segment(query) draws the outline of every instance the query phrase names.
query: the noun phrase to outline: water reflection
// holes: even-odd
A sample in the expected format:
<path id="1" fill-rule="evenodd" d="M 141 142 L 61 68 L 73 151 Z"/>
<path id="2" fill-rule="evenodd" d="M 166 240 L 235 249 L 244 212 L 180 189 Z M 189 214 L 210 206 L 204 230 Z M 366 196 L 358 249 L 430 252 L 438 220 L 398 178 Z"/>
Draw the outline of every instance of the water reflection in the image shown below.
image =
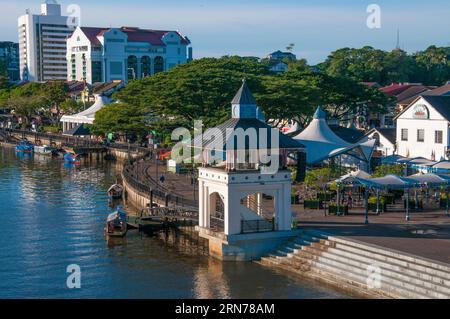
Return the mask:
<path id="1" fill-rule="evenodd" d="M 105 240 L 104 231 L 106 216 L 114 209 L 108 206 L 107 188 L 115 182 L 120 170 L 120 165 L 107 162 L 83 161 L 79 167 L 67 167 L 61 158 L 42 159 L 37 157 L 15 154 L 14 150 L 0 149 L 0 222 L 2 229 L 0 240 L 0 298 L 253 298 L 271 298 L 339 297 L 343 295 L 297 279 L 290 278 L 254 264 L 222 263 L 208 258 L 205 243 L 192 232 L 184 234 L 174 232 L 155 238 L 149 238 L 135 231 L 130 231 L 125 239 Z M 80 265 L 82 273 L 82 289 L 69 290 L 66 286 L 66 267 L 71 264 Z"/>

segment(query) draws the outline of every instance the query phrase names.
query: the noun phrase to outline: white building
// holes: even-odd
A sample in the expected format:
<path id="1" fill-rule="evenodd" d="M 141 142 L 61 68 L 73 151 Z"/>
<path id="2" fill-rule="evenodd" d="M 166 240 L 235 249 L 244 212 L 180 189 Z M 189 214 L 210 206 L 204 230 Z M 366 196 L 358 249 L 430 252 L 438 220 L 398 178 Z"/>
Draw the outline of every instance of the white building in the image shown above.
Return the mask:
<path id="1" fill-rule="evenodd" d="M 69 18 L 66 16 L 61 16 L 61 6 L 55 2 L 41 4 L 41 15 L 28 13 L 18 18 L 19 47 L 20 53 L 20 80 L 29 81 L 67 80 L 66 39 L 73 31 L 67 24 Z"/>
<path id="2" fill-rule="evenodd" d="M 450 124 L 450 96 L 429 96 L 425 95 L 419 97 L 414 101 L 399 114 L 395 118 L 397 125 L 397 141 L 398 155 L 411 158 L 420 157 L 436 161 L 444 160 L 448 159 L 448 151 L 450 144 L 449 136 L 450 132 L 449 126 Z"/>
<path id="3" fill-rule="evenodd" d="M 365 142 L 373 139 L 377 142 L 375 144 L 374 157 L 384 157 L 396 154 L 396 128 L 375 128 L 370 130 L 367 134 L 360 139 L 360 142 Z"/>
<path id="4" fill-rule="evenodd" d="M 168 70 L 180 64 L 184 64 L 193 57 L 189 39 L 176 31 L 147 30 L 132 27 L 108 28 L 78 27 L 67 41 L 67 58 L 68 68 L 67 81 L 82 80 L 88 83 L 105 82 L 116 80 L 128 81 Z"/>

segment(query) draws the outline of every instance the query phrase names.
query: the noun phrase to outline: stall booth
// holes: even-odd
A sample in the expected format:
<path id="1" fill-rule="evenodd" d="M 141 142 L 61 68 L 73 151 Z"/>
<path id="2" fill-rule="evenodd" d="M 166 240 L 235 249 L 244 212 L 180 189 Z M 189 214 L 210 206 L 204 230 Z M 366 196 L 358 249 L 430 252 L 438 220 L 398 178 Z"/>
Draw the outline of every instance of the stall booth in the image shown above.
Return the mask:
<path id="1" fill-rule="evenodd" d="M 338 188 L 338 213 L 340 209 L 339 194 L 339 189 L 344 185 L 361 185 L 364 189 L 365 224 L 369 224 L 369 194 L 371 191 L 376 193 L 377 202 L 376 203 L 377 207 L 376 212 L 380 214 L 380 191 L 400 190 L 404 191 L 406 199 L 405 211 L 406 215 L 406 221 L 410 221 L 411 217 L 411 209 L 410 205 L 411 201 L 411 192 L 414 192 L 414 201 L 417 209 L 418 201 L 418 190 L 422 188 L 426 189 L 435 188 L 443 188 L 445 191 L 445 211 L 447 216 L 449 216 L 449 198 L 450 176 L 434 174 L 433 173 L 423 174 L 422 173 L 406 177 L 402 177 L 395 175 L 389 175 L 379 178 L 367 178 L 355 176 L 344 176 L 336 181 Z"/>

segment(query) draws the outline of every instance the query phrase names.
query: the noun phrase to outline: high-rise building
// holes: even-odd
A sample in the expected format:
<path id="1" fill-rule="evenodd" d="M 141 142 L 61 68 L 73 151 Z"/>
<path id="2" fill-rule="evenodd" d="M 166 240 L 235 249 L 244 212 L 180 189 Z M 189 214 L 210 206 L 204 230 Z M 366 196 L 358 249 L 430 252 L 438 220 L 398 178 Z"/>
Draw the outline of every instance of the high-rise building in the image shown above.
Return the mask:
<path id="1" fill-rule="evenodd" d="M 78 27 L 67 41 L 67 58 L 68 68 L 67 81 L 84 81 L 88 83 L 105 82 L 120 80 L 126 82 L 168 70 L 180 64 L 184 64 L 192 59 L 191 41 L 177 31 L 150 30 L 133 27 L 109 28 Z"/>
<path id="2" fill-rule="evenodd" d="M 7 71 L 8 77 L 11 82 L 15 82 L 19 80 L 19 47 L 18 43 L 10 42 L 0 42 L 0 58 L 4 63 Z"/>
<path id="3" fill-rule="evenodd" d="M 19 17 L 18 22 L 20 57 L 20 75 L 22 81 L 31 81 L 67 80 L 66 38 L 72 34 L 73 30 L 68 24 L 69 18 L 61 15 L 61 5 L 56 3 L 56 1 L 47 1 L 41 5 L 41 15 L 32 14 L 27 10 L 26 14 Z"/>

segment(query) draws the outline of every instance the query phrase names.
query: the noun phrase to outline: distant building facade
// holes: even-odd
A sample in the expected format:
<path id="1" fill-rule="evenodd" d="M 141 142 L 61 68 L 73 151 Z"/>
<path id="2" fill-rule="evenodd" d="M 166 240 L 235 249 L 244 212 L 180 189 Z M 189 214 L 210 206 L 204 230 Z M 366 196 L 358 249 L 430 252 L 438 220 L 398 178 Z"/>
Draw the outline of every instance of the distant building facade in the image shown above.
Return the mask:
<path id="1" fill-rule="evenodd" d="M 8 77 L 11 82 L 15 82 L 19 81 L 20 77 L 19 66 L 19 44 L 12 42 L 0 42 L 0 60 L 4 61 L 8 73 Z"/>
<path id="2" fill-rule="evenodd" d="M 435 161 L 446 160 L 449 158 L 450 139 L 450 96 L 434 96 L 424 95 L 419 97 L 414 101 L 399 114 L 395 118 L 397 125 L 397 130 L 396 134 L 398 155 L 411 158 L 420 157 Z"/>
<path id="3" fill-rule="evenodd" d="M 183 64 L 192 59 L 192 51 L 190 40 L 176 31 L 149 30 L 131 27 L 108 28 L 78 27 L 67 41 L 67 60 L 68 66 L 67 81 L 85 81 L 90 84 L 98 82 L 108 82 L 118 80 L 126 82 L 166 71 L 178 65 Z"/>
<path id="4" fill-rule="evenodd" d="M 294 54 L 290 52 L 283 52 L 279 50 L 274 52 L 273 52 L 268 55 L 267 58 L 271 60 L 282 60 L 287 59 L 293 61 L 294 61 L 297 59 L 295 54 Z"/>
<path id="5" fill-rule="evenodd" d="M 69 17 L 61 15 L 61 6 L 55 2 L 49 2 L 41 4 L 41 15 L 32 14 L 28 12 L 24 15 L 18 18 L 19 47 L 20 53 L 20 80 L 27 81 L 67 80 L 66 45 L 66 38 L 72 34 L 72 30 L 67 24 Z"/>

